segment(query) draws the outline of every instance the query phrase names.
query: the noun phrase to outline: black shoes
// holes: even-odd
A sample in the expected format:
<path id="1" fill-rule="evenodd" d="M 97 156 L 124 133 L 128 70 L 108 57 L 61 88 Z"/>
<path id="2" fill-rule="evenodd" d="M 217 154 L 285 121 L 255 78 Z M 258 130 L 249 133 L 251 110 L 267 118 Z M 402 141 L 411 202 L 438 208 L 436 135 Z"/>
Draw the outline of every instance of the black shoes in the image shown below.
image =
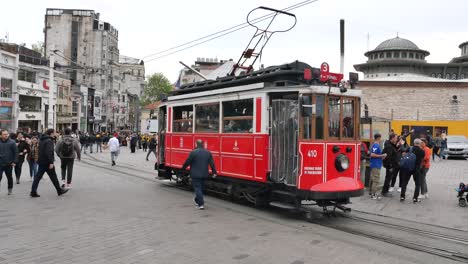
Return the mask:
<path id="1" fill-rule="evenodd" d="M 112 161 L 112 166 L 115 166 L 116 164 L 116 162 L 114 161 Z"/>
<path id="2" fill-rule="evenodd" d="M 66 189 L 62 189 L 58 194 L 58 196 L 60 196 L 68 192 L 70 190 Z"/>
<path id="3" fill-rule="evenodd" d="M 41 196 L 40 195 L 36 193 L 32 193 L 29 195 L 33 198 L 37 198 Z"/>

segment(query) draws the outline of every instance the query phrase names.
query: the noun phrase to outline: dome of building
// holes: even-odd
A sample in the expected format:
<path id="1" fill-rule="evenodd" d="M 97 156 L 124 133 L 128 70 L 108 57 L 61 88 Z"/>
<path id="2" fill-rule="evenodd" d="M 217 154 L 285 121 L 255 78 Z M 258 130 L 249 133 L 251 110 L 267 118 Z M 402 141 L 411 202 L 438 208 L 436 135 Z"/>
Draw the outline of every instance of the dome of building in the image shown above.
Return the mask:
<path id="1" fill-rule="evenodd" d="M 385 50 L 420 50 L 416 44 L 409 40 L 403 38 L 395 37 L 397 38 L 389 39 L 384 41 L 376 47 L 374 51 Z"/>

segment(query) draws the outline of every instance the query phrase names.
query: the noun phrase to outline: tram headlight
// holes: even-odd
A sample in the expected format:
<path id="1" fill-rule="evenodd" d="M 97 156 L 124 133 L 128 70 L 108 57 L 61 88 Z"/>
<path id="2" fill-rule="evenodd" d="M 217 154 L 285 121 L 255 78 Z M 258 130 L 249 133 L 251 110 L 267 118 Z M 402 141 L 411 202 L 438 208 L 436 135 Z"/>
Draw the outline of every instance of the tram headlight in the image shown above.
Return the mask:
<path id="1" fill-rule="evenodd" d="M 345 171 L 346 170 L 350 167 L 350 162 L 349 158 L 345 155 L 343 154 L 339 154 L 336 158 L 335 162 L 335 166 L 338 171 L 341 172 Z"/>

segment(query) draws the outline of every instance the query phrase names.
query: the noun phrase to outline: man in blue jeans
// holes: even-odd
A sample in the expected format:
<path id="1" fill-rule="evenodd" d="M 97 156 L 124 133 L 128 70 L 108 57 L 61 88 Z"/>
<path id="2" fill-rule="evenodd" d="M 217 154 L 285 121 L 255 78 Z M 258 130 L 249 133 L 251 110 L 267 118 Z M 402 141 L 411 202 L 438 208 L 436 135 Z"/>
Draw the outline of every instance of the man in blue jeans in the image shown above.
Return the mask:
<path id="1" fill-rule="evenodd" d="M 198 209 L 203 210 L 204 206 L 203 192 L 204 184 L 205 179 L 209 177 L 208 165 L 210 166 L 213 173 L 213 178 L 216 178 L 217 173 L 212 155 L 209 151 L 203 148 L 203 141 L 199 139 L 196 142 L 197 148 L 191 152 L 188 158 L 183 165 L 182 170 L 185 170 L 190 165 L 190 173 L 193 189 L 194 187 L 195 196 L 194 200 L 196 204 Z"/>

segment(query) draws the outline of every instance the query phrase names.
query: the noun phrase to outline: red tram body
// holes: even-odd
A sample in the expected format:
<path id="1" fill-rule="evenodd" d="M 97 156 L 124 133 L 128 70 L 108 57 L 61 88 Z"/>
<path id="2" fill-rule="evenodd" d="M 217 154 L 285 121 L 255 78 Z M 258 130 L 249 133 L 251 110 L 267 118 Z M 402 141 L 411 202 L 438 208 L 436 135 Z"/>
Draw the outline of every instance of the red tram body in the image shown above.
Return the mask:
<path id="1" fill-rule="evenodd" d="M 340 208 L 349 202 L 349 198 L 362 195 L 363 185 L 359 178 L 360 164 L 359 121 L 360 105 L 360 91 L 353 89 L 341 89 L 321 83 L 317 74 L 320 70 L 300 62 L 271 67 L 242 76 L 223 77 L 215 81 L 204 81 L 184 86 L 172 93 L 159 107 L 159 144 L 158 172 L 160 178 L 172 179 L 181 185 L 189 182 L 188 172 L 179 170 L 198 139 L 203 140 L 205 146 L 213 155 L 218 173 L 216 180 L 207 182 L 207 188 L 239 198 L 244 198 L 256 204 L 269 204 L 285 208 L 299 208 L 303 200 L 312 200 L 325 208 L 331 205 Z"/>

